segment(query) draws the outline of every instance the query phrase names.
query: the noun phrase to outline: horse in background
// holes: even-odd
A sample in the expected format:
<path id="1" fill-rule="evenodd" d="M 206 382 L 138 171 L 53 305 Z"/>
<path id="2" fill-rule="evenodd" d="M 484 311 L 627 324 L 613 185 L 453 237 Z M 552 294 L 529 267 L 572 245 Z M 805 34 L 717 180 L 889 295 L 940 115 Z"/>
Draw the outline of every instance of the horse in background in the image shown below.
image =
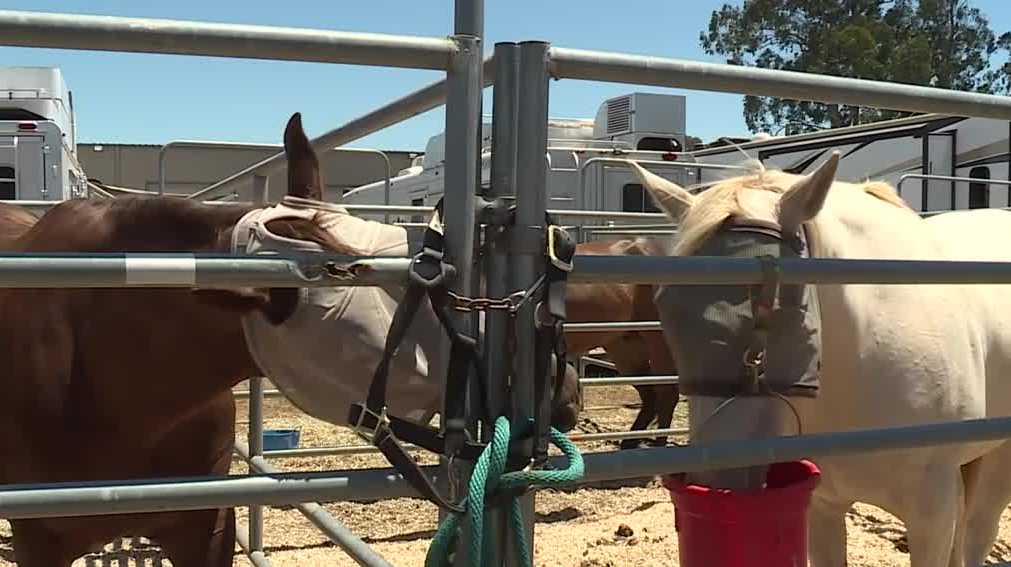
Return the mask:
<path id="1" fill-rule="evenodd" d="M 596 348 L 603 348 L 621 375 L 677 375 L 677 366 L 660 331 L 627 331 L 622 332 L 566 332 L 565 337 L 570 360 L 575 360 Z M 567 285 L 566 299 L 567 321 L 573 323 L 614 321 L 620 322 L 657 321 L 659 317 L 653 301 L 655 286 L 618 283 L 571 283 Z M 631 427 L 630 431 L 644 431 L 656 420 L 658 430 L 671 428 L 675 408 L 679 399 L 679 388 L 677 384 L 661 385 L 634 385 L 641 402 L 641 407 Z M 647 238 L 596 240 L 578 244 L 575 255 L 662 255 L 666 253 L 660 240 Z M 622 450 L 642 446 L 644 439 L 624 439 L 618 444 Z M 667 436 L 658 436 L 651 443 L 655 445 L 666 445 Z"/>
<path id="2" fill-rule="evenodd" d="M 681 367 L 681 391 L 689 395 L 692 441 L 758 439 L 794 433 L 799 424 L 807 434 L 1011 416 L 1011 321 L 1011 286 L 983 284 L 915 285 L 783 284 L 753 311 L 748 286 L 662 286 L 656 301 L 669 344 Z M 764 255 L 847 259 L 1011 261 L 1011 212 L 989 209 L 952 212 L 923 219 L 882 182 L 847 183 L 834 179 L 840 154 L 836 151 L 812 173 L 804 176 L 763 169 L 722 182 L 697 196 L 633 163 L 633 168 L 656 202 L 679 227 L 671 255 L 754 257 Z M 823 473 L 809 509 L 809 546 L 812 567 L 846 565 L 846 513 L 856 501 L 878 506 L 900 518 L 907 528 L 911 567 L 982 564 L 994 542 L 1000 517 L 1011 501 L 1011 441 L 997 440 L 815 459 Z M 768 344 L 756 364 L 765 365 L 761 379 L 771 396 L 739 395 L 755 314 L 768 319 Z M 689 480 L 724 488 L 758 489 L 765 478 L 765 466 L 690 475 Z"/>

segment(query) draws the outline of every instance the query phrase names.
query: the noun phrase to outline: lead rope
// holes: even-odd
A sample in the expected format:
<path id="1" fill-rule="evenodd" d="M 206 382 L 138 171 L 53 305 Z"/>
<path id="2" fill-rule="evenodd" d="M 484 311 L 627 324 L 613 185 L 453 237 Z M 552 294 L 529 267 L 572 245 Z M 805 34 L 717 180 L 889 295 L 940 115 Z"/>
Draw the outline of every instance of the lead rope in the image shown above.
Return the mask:
<path id="1" fill-rule="evenodd" d="M 470 481 L 465 513 L 450 512 L 439 527 L 426 556 L 425 567 L 449 567 L 458 542 L 459 531 L 464 514 L 469 516 L 471 539 L 469 553 L 469 566 L 476 567 L 490 564 L 493 553 L 490 546 L 493 534 L 485 534 L 486 526 L 484 521 L 485 505 L 490 495 L 494 497 L 500 492 L 511 491 L 514 495 L 508 496 L 510 513 L 508 529 L 512 529 L 516 555 L 523 566 L 532 566 L 532 561 L 524 527 L 518 491 L 528 489 L 532 486 L 547 487 L 569 484 L 582 479 L 584 472 L 583 458 L 578 449 L 566 436 L 553 427 L 549 433 L 551 443 L 562 451 L 568 461 L 568 468 L 564 470 L 524 470 L 505 473 L 511 432 L 510 421 L 504 416 L 500 416 L 495 423 L 492 440 L 485 448 L 475 464 Z"/>

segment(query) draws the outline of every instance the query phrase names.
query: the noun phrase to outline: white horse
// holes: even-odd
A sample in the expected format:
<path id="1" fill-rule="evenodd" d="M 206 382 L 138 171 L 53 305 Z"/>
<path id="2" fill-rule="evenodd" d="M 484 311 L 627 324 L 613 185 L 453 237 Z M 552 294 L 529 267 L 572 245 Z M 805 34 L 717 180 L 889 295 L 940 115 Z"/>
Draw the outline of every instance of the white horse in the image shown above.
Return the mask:
<path id="1" fill-rule="evenodd" d="M 798 286 L 811 305 L 793 305 L 794 315 L 771 320 L 765 380 L 773 390 L 788 395 L 805 433 L 856 430 L 1011 415 L 1011 287 L 999 285 L 832 285 Z M 671 255 L 716 255 L 705 250 L 744 250 L 748 238 L 770 250 L 769 234 L 730 233 L 733 221 L 779 227 L 783 238 L 775 243 L 787 251 L 798 235 L 807 239 L 809 256 L 827 258 L 1011 261 L 1011 213 L 994 210 L 946 213 L 925 220 L 905 205 L 890 186 L 879 182 L 847 183 L 834 180 L 839 153 L 835 153 L 808 177 L 764 170 L 725 181 L 698 195 L 632 164 L 650 194 L 680 229 L 672 242 Z M 994 543 L 999 517 L 1011 499 L 1011 443 L 996 441 L 815 459 L 823 473 L 809 512 L 810 557 L 815 567 L 846 565 L 846 512 L 857 500 L 892 512 L 906 524 L 912 567 L 980 566 Z M 737 397 L 720 389 L 740 387 L 734 380 L 747 375 L 741 362 L 754 324 L 751 311 L 733 311 L 734 306 L 749 305 L 745 286 L 667 286 L 656 297 L 669 345 L 682 366 L 682 392 L 688 394 L 693 440 L 752 439 L 795 433 L 796 419 L 788 404 L 775 395 Z M 693 479 L 720 487 L 755 487 L 758 470 L 703 473 Z M 794 396 L 788 389 L 812 367 L 821 385 L 816 396 Z M 820 328 L 798 332 L 800 326 L 820 310 Z M 775 342 L 777 333 L 797 338 L 795 348 Z M 696 309 L 687 304 L 701 296 L 709 299 Z M 731 318 L 713 315 L 722 308 Z"/>

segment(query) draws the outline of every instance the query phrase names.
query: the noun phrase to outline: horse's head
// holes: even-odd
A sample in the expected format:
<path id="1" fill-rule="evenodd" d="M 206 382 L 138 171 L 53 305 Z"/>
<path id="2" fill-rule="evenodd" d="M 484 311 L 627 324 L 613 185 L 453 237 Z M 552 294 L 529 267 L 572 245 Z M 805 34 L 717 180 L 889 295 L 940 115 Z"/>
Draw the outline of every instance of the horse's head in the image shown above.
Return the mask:
<path id="1" fill-rule="evenodd" d="M 655 299 L 668 344 L 678 363 L 681 392 L 689 396 L 691 438 L 695 440 L 752 439 L 795 433 L 801 422 L 794 405 L 817 394 L 821 359 L 821 323 L 815 286 L 779 284 L 774 263 L 767 261 L 762 285 L 670 285 L 661 287 Z M 672 254 L 683 256 L 764 257 L 768 259 L 809 256 L 813 237 L 811 222 L 822 210 L 835 176 L 839 153 L 835 153 L 814 172 L 806 177 L 766 171 L 729 179 L 696 196 L 680 187 L 633 164 L 634 169 L 655 201 L 679 227 Z M 745 471 L 729 471 L 697 477 L 706 483 L 729 488 L 755 488 L 764 482 L 765 466 Z"/>
<path id="2" fill-rule="evenodd" d="M 569 432 L 577 426 L 579 416 L 583 409 L 583 390 L 578 372 L 573 365 L 566 363 L 564 367 L 564 372 L 562 376 L 554 376 L 555 385 L 552 403 L 551 420 L 551 425 L 562 432 Z"/>
<path id="3" fill-rule="evenodd" d="M 323 183 L 318 160 L 303 129 L 300 113 L 294 113 L 289 119 L 283 135 L 284 148 L 288 163 L 286 195 L 299 198 L 321 200 L 323 195 Z M 299 290 L 295 288 L 274 288 L 270 289 L 237 288 L 225 290 L 197 290 L 199 295 L 217 306 L 241 313 L 260 311 L 273 323 L 280 324 L 291 316 L 296 307 Z M 271 232 L 284 238 L 315 243 L 324 249 L 335 253 L 356 254 L 340 243 L 318 222 L 318 218 L 284 217 L 268 221 L 264 227 Z M 216 247 L 222 251 L 230 250 L 236 219 L 231 219 L 228 225 L 220 231 Z"/>
<path id="4" fill-rule="evenodd" d="M 230 290 L 222 292 L 232 299 L 242 312 L 246 339 L 258 365 L 295 404 L 314 417 L 338 424 L 347 418 L 347 407 L 336 400 L 357 402 L 364 392 L 379 360 L 389 326 L 388 316 L 396 307 L 395 300 L 403 294 L 403 285 L 382 286 L 384 293 L 352 292 L 336 278 L 332 287 L 306 289 Z M 249 211 L 223 239 L 236 238 L 235 247 L 248 253 L 281 253 L 319 251 L 354 256 L 403 256 L 410 252 L 406 229 L 354 217 L 343 208 L 320 202 L 324 186 L 317 156 L 302 128 L 300 115 L 296 113 L 290 119 L 284 132 L 284 145 L 288 163 L 288 197 L 296 197 L 275 208 Z M 423 303 L 391 363 L 390 412 L 406 418 L 422 418 L 438 406 L 440 379 L 428 374 L 440 368 L 442 331 L 427 301 Z M 578 376 L 570 369 L 555 380 L 552 424 L 560 429 L 571 430 L 583 405 Z M 255 309 L 264 317 L 251 314 Z"/>

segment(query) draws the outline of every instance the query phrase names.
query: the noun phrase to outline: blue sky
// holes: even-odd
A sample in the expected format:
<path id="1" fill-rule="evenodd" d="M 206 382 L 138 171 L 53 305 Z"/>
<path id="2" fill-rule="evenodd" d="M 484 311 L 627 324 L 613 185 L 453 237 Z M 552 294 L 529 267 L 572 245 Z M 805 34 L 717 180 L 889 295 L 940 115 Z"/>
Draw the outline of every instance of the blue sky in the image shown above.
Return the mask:
<path id="1" fill-rule="evenodd" d="M 172 139 L 212 139 L 279 144 L 283 125 L 292 112 L 301 111 L 309 136 L 317 135 L 441 77 L 438 72 L 321 64 L 139 54 L 0 47 L 0 60 L 5 65 L 60 66 L 74 95 L 81 142 L 160 144 Z M 560 46 L 713 61 L 699 46 L 698 33 L 707 26 L 711 12 L 721 6 L 724 0 L 610 0 L 486 0 L 486 51 L 491 52 L 495 41 L 544 40 Z M 453 0 L 370 0 L 305 0 L 294 2 L 255 0 L 174 0 L 154 3 L 132 0 L 4 0 L 2 9 L 162 18 L 446 37 L 452 32 Z M 718 135 L 746 134 L 739 95 L 576 81 L 552 82 L 550 113 L 553 117 L 593 117 L 599 104 L 608 97 L 634 91 L 686 94 L 688 110 L 688 133 L 708 140 Z M 439 108 L 350 145 L 420 151 L 429 136 L 443 130 L 444 112 Z M 1011 27 L 1011 3 L 1006 0 L 975 0 L 999 34 Z M 485 112 L 491 109 L 491 89 L 485 89 Z"/>

